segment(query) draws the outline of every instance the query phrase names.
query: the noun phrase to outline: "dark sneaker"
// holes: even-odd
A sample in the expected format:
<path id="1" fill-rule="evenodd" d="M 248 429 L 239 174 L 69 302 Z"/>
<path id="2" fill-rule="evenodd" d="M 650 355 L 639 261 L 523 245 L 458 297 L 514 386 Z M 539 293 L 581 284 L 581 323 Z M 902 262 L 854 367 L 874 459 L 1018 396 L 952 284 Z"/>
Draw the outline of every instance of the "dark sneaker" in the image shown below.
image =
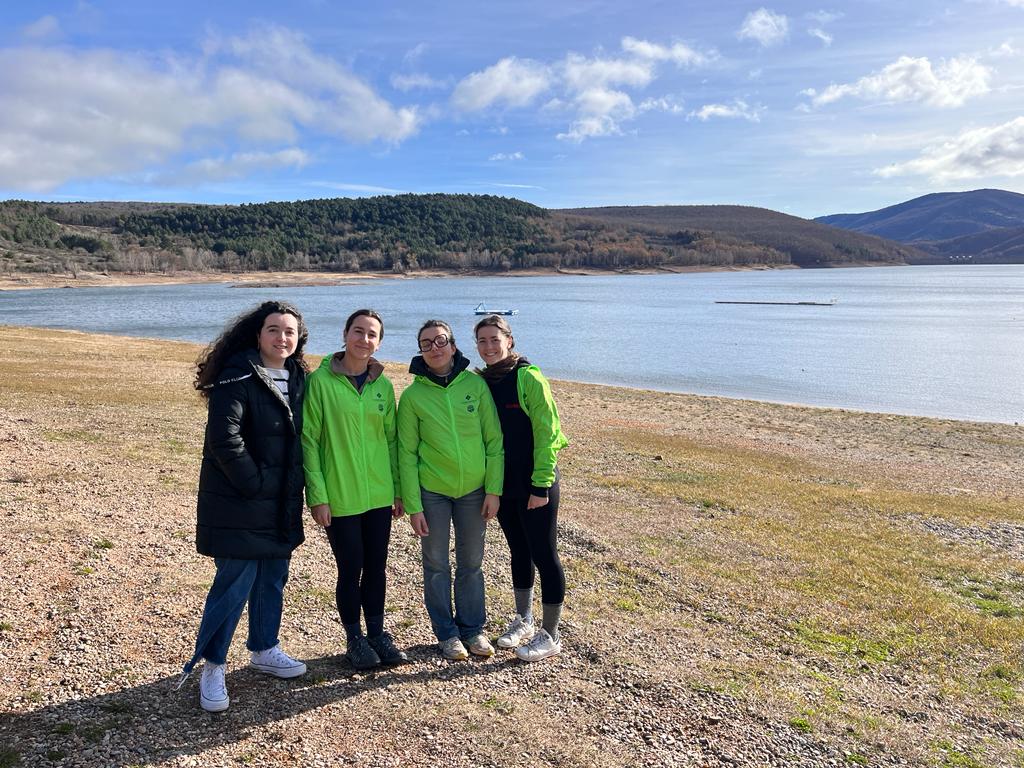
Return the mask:
<path id="1" fill-rule="evenodd" d="M 398 665 L 408 661 L 408 655 L 397 647 L 389 633 L 385 632 L 380 635 L 375 637 L 368 637 L 367 642 L 372 649 L 378 656 L 381 664 L 388 666 Z"/>
<path id="2" fill-rule="evenodd" d="M 364 636 L 359 636 L 349 641 L 346 656 L 347 660 L 358 670 L 366 670 L 374 668 L 381 664 L 381 659 Z"/>

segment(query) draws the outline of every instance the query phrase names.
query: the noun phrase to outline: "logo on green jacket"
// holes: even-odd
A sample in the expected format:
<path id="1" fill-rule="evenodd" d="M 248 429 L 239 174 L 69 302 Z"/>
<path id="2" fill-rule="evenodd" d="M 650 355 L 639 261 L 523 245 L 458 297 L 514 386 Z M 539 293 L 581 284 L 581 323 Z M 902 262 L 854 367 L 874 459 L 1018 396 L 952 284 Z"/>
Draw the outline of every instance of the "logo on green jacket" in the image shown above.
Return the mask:
<path id="1" fill-rule="evenodd" d="M 475 407 L 471 404 L 467 406 L 467 411 L 470 412 L 474 412 L 475 408 Z"/>

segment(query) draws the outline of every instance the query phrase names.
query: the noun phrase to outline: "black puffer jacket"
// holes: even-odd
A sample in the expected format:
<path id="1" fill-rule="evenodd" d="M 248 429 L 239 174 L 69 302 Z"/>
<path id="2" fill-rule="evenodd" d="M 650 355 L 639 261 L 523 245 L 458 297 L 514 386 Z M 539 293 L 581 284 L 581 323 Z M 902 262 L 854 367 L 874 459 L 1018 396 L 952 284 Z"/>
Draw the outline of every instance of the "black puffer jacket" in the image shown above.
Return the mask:
<path id="1" fill-rule="evenodd" d="M 214 557 L 248 559 L 287 558 L 304 539 L 302 519 L 304 485 L 301 442 L 305 374 L 292 359 L 285 362 L 290 374 L 287 400 L 267 375 L 256 350 L 238 354 L 229 360 L 215 385 L 211 388 L 198 495 L 196 546 L 198 553 Z"/>

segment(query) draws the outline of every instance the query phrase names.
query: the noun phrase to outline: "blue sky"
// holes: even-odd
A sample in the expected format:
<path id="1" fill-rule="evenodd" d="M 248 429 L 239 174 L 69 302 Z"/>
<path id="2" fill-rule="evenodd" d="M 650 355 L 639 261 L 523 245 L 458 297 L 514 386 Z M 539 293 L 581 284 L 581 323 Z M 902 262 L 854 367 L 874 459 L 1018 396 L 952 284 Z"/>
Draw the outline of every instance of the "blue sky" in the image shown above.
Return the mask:
<path id="1" fill-rule="evenodd" d="M 761 206 L 808 217 L 874 209 L 930 192 L 995 187 L 1024 192 L 1024 0 L 788 2 L 533 2 L 335 2 L 330 0 L 166 2 L 15 2 L 0 5 L 0 199 L 181 201 L 229 203 L 409 192 L 462 192 L 513 196 L 545 207 L 726 203 Z"/>

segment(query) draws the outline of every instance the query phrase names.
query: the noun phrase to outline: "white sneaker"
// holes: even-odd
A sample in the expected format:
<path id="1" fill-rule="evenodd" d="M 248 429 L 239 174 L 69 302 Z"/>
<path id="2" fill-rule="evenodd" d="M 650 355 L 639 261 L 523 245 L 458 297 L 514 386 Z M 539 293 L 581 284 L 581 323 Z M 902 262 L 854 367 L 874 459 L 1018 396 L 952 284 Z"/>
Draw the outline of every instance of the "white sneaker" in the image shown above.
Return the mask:
<path id="1" fill-rule="evenodd" d="M 229 706 L 229 698 L 226 687 L 225 678 L 225 665 L 218 665 L 206 661 L 202 667 L 199 686 L 200 690 L 200 704 L 202 709 L 208 712 L 220 712 L 226 710 Z"/>
<path id="2" fill-rule="evenodd" d="M 306 665 L 302 662 L 292 658 L 281 649 L 279 644 L 267 650 L 252 653 L 250 665 L 260 671 L 281 678 L 293 678 L 305 674 L 307 670 Z"/>
<path id="3" fill-rule="evenodd" d="M 515 649 L 516 656 L 521 660 L 529 662 L 538 661 L 557 654 L 561 652 L 561 641 L 555 641 L 545 629 L 541 628 L 528 643 Z"/>
<path id="4" fill-rule="evenodd" d="M 509 649 L 517 647 L 525 640 L 531 639 L 534 635 L 536 631 L 532 620 L 527 620 L 517 613 L 508 626 L 506 630 L 496 641 L 498 647 L 505 649 Z"/>
<path id="5" fill-rule="evenodd" d="M 469 653 L 459 637 L 455 636 L 439 643 L 440 650 L 445 659 L 452 660 L 464 660 L 469 657 Z"/>
<path id="6" fill-rule="evenodd" d="M 469 640 L 467 644 L 468 649 L 473 655 L 484 657 L 492 657 L 496 651 L 485 634 L 480 633 Z"/>

